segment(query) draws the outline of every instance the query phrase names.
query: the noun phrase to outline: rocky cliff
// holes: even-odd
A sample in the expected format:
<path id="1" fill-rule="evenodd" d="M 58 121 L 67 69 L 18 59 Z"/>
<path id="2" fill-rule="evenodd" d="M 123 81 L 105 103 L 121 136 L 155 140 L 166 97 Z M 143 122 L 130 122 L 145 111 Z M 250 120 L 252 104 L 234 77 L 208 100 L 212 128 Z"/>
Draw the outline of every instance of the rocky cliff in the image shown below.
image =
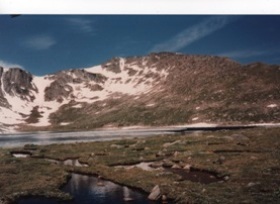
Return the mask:
<path id="1" fill-rule="evenodd" d="M 41 77 L 33 76 L 29 73 L 18 68 L 4 69 L 0 67 L 0 109 L 1 115 L 0 122 L 7 125 L 17 125 L 22 130 L 40 129 L 81 130 L 107 126 L 152 125 L 172 125 L 204 122 L 222 124 L 258 123 L 279 122 L 280 114 L 279 102 L 280 96 L 280 66 L 257 63 L 242 65 L 227 58 L 214 56 L 186 55 L 175 53 L 153 53 L 149 55 L 140 57 L 114 58 L 101 65 L 84 69 L 72 69 Z"/>

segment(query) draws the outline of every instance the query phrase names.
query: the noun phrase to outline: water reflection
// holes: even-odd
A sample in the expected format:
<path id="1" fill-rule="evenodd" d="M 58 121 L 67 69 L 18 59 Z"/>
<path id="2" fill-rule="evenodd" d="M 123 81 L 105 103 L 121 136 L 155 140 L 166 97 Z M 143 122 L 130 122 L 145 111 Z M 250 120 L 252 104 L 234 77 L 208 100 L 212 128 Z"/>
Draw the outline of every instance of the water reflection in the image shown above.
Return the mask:
<path id="1" fill-rule="evenodd" d="M 32 133 L 10 134 L 0 134 L 0 147 L 13 147 L 22 146 L 26 144 L 46 145 L 56 143 L 70 143 L 79 142 L 98 141 L 102 141 L 120 139 L 126 139 L 136 137 L 147 137 L 156 135 L 169 134 L 176 134 L 171 132 L 166 129 L 154 129 L 150 129 L 130 130 L 100 130 L 96 131 L 76 132 L 42 132 Z"/>
<path id="2" fill-rule="evenodd" d="M 73 173 L 71 178 L 67 185 L 63 187 L 63 191 L 70 193 L 75 199 L 73 203 L 87 204 L 91 203 L 100 204 L 124 204 L 129 201 L 135 204 L 152 204 L 157 203 L 148 200 L 146 195 L 140 193 L 136 191 L 109 181 L 102 180 L 103 185 L 98 185 L 99 179 L 95 177 L 77 174 Z"/>
<path id="3" fill-rule="evenodd" d="M 98 185 L 99 179 L 93 176 L 90 176 L 72 173 L 71 178 L 67 184 L 62 188 L 62 191 L 69 193 L 74 197 L 74 200 L 65 202 L 59 201 L 54 199 L 50 199 L 39 197 L 24 198 L 19 200 L 17 203 L 20 204 L 38 204 L 36 203 L 45 204 L 105 204 L 125 204 L 129 203 L 136 204 L 160 204 L 160 202 L 156 202 L 148 200 L 146 194 L 143 194 L 124 186 L 119 185 L 109 181 L 102 180 L 103 185 Z"/>

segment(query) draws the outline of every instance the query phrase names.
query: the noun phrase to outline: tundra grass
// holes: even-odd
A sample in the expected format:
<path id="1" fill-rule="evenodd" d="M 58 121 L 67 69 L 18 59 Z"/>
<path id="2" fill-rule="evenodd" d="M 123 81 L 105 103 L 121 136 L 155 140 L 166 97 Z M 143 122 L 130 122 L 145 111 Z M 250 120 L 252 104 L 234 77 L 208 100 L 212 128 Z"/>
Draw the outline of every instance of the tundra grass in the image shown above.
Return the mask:
<path id="1" fill-rule="evenodd" d="M 189 133 L 184 135 L 165 135 L 148 138 L 135 138 L 124 140 L 84 143 L 62 144 L 56 144 L 44 146 L 27 145 L 21 148 L 13 149 L 1 149 L 0 158 L 0 190 L 2 199 L 12 200 L 24 195 L 39 195 L 65 198 L 66 194 L 60 191 L 59 187 L 65 183 L 69 172 L 75 172 L 92 175 L 98 175 L 121 184 L 134 187 L 149 192 L 155 185 L 159 185 L 162 192 L 177 203 L 280 203 L 280 128 L 256 128 L 243 130 Z M 185 180 L 181 176 L 163 168 L 159 168 L 152 171 L 146 171 L 136 167 L 128 169 L 119 166 L 134 165 L 142 162 L 153 162 L 159 166 L 176 165 L 182 168 L 188 165 L 196 169 L 216 173 L 220 181 L 207 184 Z M 83 163 L 87 163 L 90 167 L 77 167 L 52 164 L 43 158 L 62 160 L 75 158 Z M 29 158 L 13 158 L 10 152 L 15 150 L 30 151 L 33 155 Z"/>

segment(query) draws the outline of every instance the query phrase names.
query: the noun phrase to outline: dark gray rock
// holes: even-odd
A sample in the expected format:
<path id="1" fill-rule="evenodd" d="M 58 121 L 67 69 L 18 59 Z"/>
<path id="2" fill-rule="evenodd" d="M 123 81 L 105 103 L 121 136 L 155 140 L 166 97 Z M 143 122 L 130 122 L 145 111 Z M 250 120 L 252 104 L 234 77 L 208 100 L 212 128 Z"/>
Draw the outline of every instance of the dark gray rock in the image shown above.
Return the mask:
<path id="1" fill-rule="evenodd" d="M 3 83 L 5 92 L 12 96 L 16 95 L 25 96 L 29 95 L 29 91 L 31 90 L 35 90 L 35 89 L 31 83 L 33 78 L 31 74 L 30 73 L 18 68 L 12 68 L 3 74 Z"/>
<path id="2" fill-rule="evenodd" d="M 32 89 L 33 91 L 37 91 L 36 87 L 33 86 L 32 82 L 33 78 L 31 74 L 28 72 L 19 68 L 11 68 L 4 72 L 4 68 L 0 67 L 0 88 L 1 86 L 0 93 L 0 106 L 5 107 L 9 107 L 8 101 L 6 100 L 5 95 L 5 94 L 9 94 L 11 96 L 17 96 L 24 100 L 32 101 L 36 98 L 31 94 Z M 3 86 L 3 91 L 2 89 Z"/>
<path id="3" fill-rule="evenodd" d="M 69 69 L 71 70 L 62 71 L 55 73 L 55 74 L 48 77 L 49 79 L 54 80 L 50 85 L 50 86 L 45 89 L 45 99 L 46 101 L 50 101 L 57 100 L 58 102 L 62 102 L 64 97 L 65 98 L 66 98 L 70 96 L 73 91 L 72 87 L 67 84 L 70 83 L 75 84 L 79 84 L 86 83 L 84 84 L 92 90 L 90 91 L 96 91 L 104 89 L 98 84 L 104 84 L 107 79 L 106 77 L 100 74 L 92 73 L 88 72 L 83 69 Z M 89 85 L 89 82 L 94 82 L 97 84 L 93 85 Z"/>
<path id="4" fill-rule="evenodd" d="M 5 100 L 4 95 L 2 89 L 2 80 L 3 70 L 4 72 L 3 67 L 0 67 L 0 107 L 7 107 L 8 103 L 6 99 Z"/>
<path id="5" fill-rule="evenodd" d="M 68 85 L 62 81 L 55 81 L 51 83 L 49 87 L 46 87 L 45 92 L 45 99 L 46 101 L 50 101 L 57 100 L 58 102 L 62 102 L 63 101 L 63 97 L 68 97 L 73 90 L 71 86 Z"/>
<path id="6" fill-rule="evenodd" d="M 119 73 L 121 72 L 120 65 L 120 58 L 116 58 L 118 57 L 114 58 L 104 64 L 102 64 L 102 68 L 103 68 L 107 70 L 115 73 Z"/>

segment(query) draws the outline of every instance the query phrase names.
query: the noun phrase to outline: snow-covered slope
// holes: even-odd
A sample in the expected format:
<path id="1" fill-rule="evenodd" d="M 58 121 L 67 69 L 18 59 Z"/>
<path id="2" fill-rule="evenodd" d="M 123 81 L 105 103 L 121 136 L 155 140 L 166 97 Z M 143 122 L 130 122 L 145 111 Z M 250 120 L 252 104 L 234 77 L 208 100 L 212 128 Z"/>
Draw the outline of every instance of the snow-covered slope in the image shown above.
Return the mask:
<path id="1" fill-rule="evenodd" d="M 36 76 L 33 76 L 30 84 L 34 89 L 29 90 L 28 97 L 23 98 L 21 92 L 13 92 L 7 93 L 5 90 L 4 83 L 6 75 L 11 69 L 3 69 L 3 73 L 1 77 L 1 93 L 3 93 L 3 99 L 7 99 L 7 103 L 6 107 L 2 106 L 0 108 L 1 117 L 0 122 L 4 124 L 11 124 L 15 125 L 20 124 L 25 124 L 33 111 L 40 115 L 36 118 L 38 119 L 28 124 L 34 126 L 46 126 L 50 125 L 49 118 L 50 114 L 57 111 L 62 105 L 67 104 L 74 101 L 78 103 L 92 103 L 110 98 L 118 98 L 124 95 L 137 95 L 148 92 L 158 84 L 159 80 L 155 81 L 155 76 L 158 78 L 165 79 L 168 74 L 165 70 L 158 71 L 156 68 L 146 66 L 145 61 L 138 65 L 127 63 L 124 58 L 118 58 L 113 60 L 114 62 L 119 64 L 117 73 L 114 69 L 109 69 L 112 64 L 111 61 L 105 64 L 83 69 L 72 69 L 59 72 L 55 74 L 40 77 Z M 80 108 L 82 106 L 78 104 L 72 107 Z M 20 83 L 14 80 L 15 84 Z M 19 87 L 23 89 L 25 87 Z"/>
<path id="2" fill-rule="evenodd" d="M 242 65 L 227 58 L 211 56 L 189 55 L 174 53 L 153 53 L 147 56 L 139 57 L 114 58 L 103 64 L 87 68 L 71 69 L 44 76 L 34 76 L 27 72 L 18 68 L 5 69 L 0 67 L 0 130 L 20 127 L 20 130 L 62 130 L 79 130 L 92 129 L 98 127 L 152 125 L 182 125 L 196 123 L 232 124 L 249 123 L 278 123 L 280 116 L 279 92 L 280 82 L 280 69 L 278 65 L 268 65 L 260 63 L 255 63 L 247 65 Z"/>

